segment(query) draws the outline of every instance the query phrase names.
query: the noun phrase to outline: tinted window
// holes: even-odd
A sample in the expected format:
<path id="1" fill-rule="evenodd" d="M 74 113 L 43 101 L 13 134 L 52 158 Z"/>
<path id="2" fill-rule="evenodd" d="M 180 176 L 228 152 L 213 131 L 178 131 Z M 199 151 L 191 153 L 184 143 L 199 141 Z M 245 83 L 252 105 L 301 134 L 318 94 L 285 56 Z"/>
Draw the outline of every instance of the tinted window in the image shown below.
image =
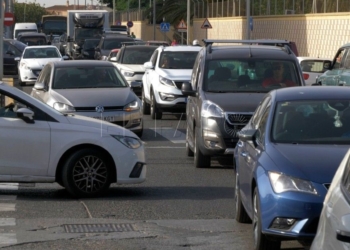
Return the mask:
<path id="1" fill-rule="evenodd" d="M 326 71 L 323 68 L 323 60 L 303 60 L 300 64 L 303 71 L 304 72 L 318 73 L 322 73 Z"/>
<path id="2" fill-rule="evenodd" d="M 21 42 L 29 46 L 38 45 L 46 45 L 47 43 L 46 38 L 39 36 L 41 37 L 37 36 L 39 37 L 32 36 L 34 37 L 22 37 L 18 40 Z"/>
<path id="3" fill-rule="evenodd" d="M 121 48 L 123 42 L 134 42 L 133 39 L 117 38 L 113 39 L 105 39 L 102 45 L 102 49 L 107 50 L 111 50 L 117 48 Z"/>
<path id="4" fill-rule="evenodd" d="M 24 59 L 33 58 L 59 58 L 61 57 L 60 54 L 57 49 L 53 48 L 32 48 L 28 47 L 24 52 L 23 57 Z"/>
<path id="5" fill-rule="evenodd" d="M 193 69 L 194 64 L 196 58 L 198 54 L 198 51 L 194 52 L 190 51 L 164 51 L 161 55 L 159 63 L 159 67 L 167 69 Z"/>
<path id="6" fill-rule="evenodd" d="M 122 64 L 142 64 L 150 60 L 151 57 L 153 53 L 156 48 L 149 47 L 135 48 L 136 47 L 133 48 L 129 47 L 131 48 L 126 48 L 124 51 L 121 61 Z"/>

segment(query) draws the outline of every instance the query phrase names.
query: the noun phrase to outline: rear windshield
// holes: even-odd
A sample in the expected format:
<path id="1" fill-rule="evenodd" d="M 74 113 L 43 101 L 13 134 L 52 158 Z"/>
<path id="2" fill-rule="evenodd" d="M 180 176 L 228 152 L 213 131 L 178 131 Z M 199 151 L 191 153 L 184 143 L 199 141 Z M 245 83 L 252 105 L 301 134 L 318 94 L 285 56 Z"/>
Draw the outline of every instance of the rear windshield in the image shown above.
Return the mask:
<path id="1" fill-rule="evenodd" d="M 124 53 L 122 58 L 121 61 L 122 64 L 143 64 L 148 61 L 149 61 L 153 53 L 156 48 L 152 47 L 144 47 L 142 48 L 128 48 L 124 50 Z"/>
<path id="2" fill-rule="evenodd" d="M 123 47 L 122 46 L 122 43 L 127 42 L 134 42 L 134 40 L 133 39 L 123 38 L 116 38 L 114 39 L 105 39 L 103 43 L 102 48 L 104 50 L 110 50 Z"/>
<path id="3" fill-rule="evenodd" d="M 19 29 L 15 30 L 15 37 L 16 39 L 19 33 L 28 32 L 38 32 L 38 30 L 36 29 Z"/>
<path id="4" fill-rule="evenodd" d="M 268 92 L 272 89 L 286 87 L 301 86 L 302 84 L 299 75 L 298 67 L 294 61 L 286 61 L 271 59 L 249 58 L 243 58 L 245 59 L 225 60 L 215 60 L 209 61 L 205 70 L 203 90 L 210 92 Z"/>
<path id="5" fill-rule="evenodd" d="M 303 72 L 316 73 L 323 73 L 325 72 L 325 68 L 324 70 L 323 65 L 324 61 L 322 60 L 303 60 L 300 64 L 303 71 Z"/>
<path id="6" fill-rule="evenodd" d="M 159 62 L 159 66 L 160 68 L 169 69 L 193 69 L 194 63 L 196 58 L 198 54 L 198 51 L 166 51 L 161 54 L 161 56 Z"/>
<path id="7" fill-rule="evenodd" d="M 29 46 L 40 45 L 46 45 L 47 43 L 46 39 L 43 37 L 38 37 L 32 36 L 34 37 L 21 37 L 19 41 Z"/>

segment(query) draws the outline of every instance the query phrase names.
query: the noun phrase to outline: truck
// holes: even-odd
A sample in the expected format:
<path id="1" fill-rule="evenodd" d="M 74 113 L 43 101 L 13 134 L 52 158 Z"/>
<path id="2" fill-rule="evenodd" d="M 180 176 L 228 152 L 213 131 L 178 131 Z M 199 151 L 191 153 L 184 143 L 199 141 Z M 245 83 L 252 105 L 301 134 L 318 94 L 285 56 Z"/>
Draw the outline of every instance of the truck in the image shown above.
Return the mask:
<path id="1" fill-rule="evenodd" d="M 67 18 L 66 16 L 54 15 L 43 15 L 41 21 L 40 28 L 41 32 L 46 34 L 48 36 L 53 35 L 60 36 L 65 33 L 67 32 Z"/>
<path id="2" fill-rule="evenodd" d="M 67 39 L 66 54 L 73 59 L 77 59 L 81 57 L 81 49 L 83 46 L 85 39 L 96 38 L 101 38 L 104 30 L 109 30 L 109 14 L 107 10 L 67 10 Z"/>

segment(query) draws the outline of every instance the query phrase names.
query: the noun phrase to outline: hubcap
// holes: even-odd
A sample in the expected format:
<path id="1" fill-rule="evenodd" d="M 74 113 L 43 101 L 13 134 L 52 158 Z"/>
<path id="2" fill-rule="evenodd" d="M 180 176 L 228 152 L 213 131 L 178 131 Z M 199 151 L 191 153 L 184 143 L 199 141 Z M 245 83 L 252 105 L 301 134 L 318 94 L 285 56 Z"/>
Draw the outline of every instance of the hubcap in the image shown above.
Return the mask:
<path id="1" fill-rule="evenodd" d="M 78 189 L 87 193 L 93 193 L 101 189 L 107 182 L 108 174 L 107 168 L 103 161 L 99 158 L 95 156 L 86 156 L 80 159 L 75 165 L 73 169 L 73 179 L 75 184 Z"/>

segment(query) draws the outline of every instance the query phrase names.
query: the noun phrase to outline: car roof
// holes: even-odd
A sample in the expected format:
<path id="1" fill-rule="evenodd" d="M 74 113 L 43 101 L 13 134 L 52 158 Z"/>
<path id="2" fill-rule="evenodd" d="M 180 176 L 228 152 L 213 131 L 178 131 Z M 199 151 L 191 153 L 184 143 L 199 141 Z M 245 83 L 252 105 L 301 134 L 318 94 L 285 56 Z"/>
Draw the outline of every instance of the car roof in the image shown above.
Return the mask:
<path id="1" fill-rule="evenodd" d="M 90 66 L 88 67 L 95 66 L 101 66 L 110 67 L 114 67 L 114 66 L 111 62 L 107 61 L 93 60 L 70 60 L 66 61 L 59 61 L 49 62 L 52 64 L 57 68 L 66 68 L 80 66 L 78 67 Z"/>
<path id="2" fill-rule="evenodd" d="M 200 51 L 201 49 L 201 47 L 195 46 L 189 45 L 191 46 L 185 45 L 179 45 L 175 46 L 160 46 L 159 49 L 161 49 L 163 51 Z"/>
<path id="3" fill-rule="evenodd" d="M 151 48 L 155 49 L 159 47 L 160 46 L 150 45 L 129 45 L 122 47 L 125 49 L 129 48 L 127 49 L 140 48 L 148 48 L 153 49 Z"/>
<path id="4" fill-rule="evenodd" d="M 271 95 L 275 97 L 275 101 L 289 101 L 306 100 L 310 100 L 310 99 L 314 100 L 335 99 L 339 99 L 350 100 L 350 88 L 346 87 L 336 86 L 303 86 L 301 87 L 297 87 L 283 88 L 271 91 Z"/>
<path id="5" fill-rule="evenodd" d="M 37 45 L 35 46 L 28 46 L 24 49 L 29 49 L 44 48 L 53 48 L 57 49 L 57 47 L 53 45 Z"/>
<path id="6" fill-rule="evenodd" d="M 315 61 L 320 60 L 333 60 L 330 58 L 326 58 L 312 57 L 297 57 L 299 61 L 299 62 L 305 60 L 317 60 Z"/>
<path id="7" fill-rule="evenodd" d="M 24 33 L 20 33 L 19 36 L 23 37 L 28 36 L 41 36 L 45 37 L 47 36 L 43 33 L 31 32 L 22 32 Z"/>

